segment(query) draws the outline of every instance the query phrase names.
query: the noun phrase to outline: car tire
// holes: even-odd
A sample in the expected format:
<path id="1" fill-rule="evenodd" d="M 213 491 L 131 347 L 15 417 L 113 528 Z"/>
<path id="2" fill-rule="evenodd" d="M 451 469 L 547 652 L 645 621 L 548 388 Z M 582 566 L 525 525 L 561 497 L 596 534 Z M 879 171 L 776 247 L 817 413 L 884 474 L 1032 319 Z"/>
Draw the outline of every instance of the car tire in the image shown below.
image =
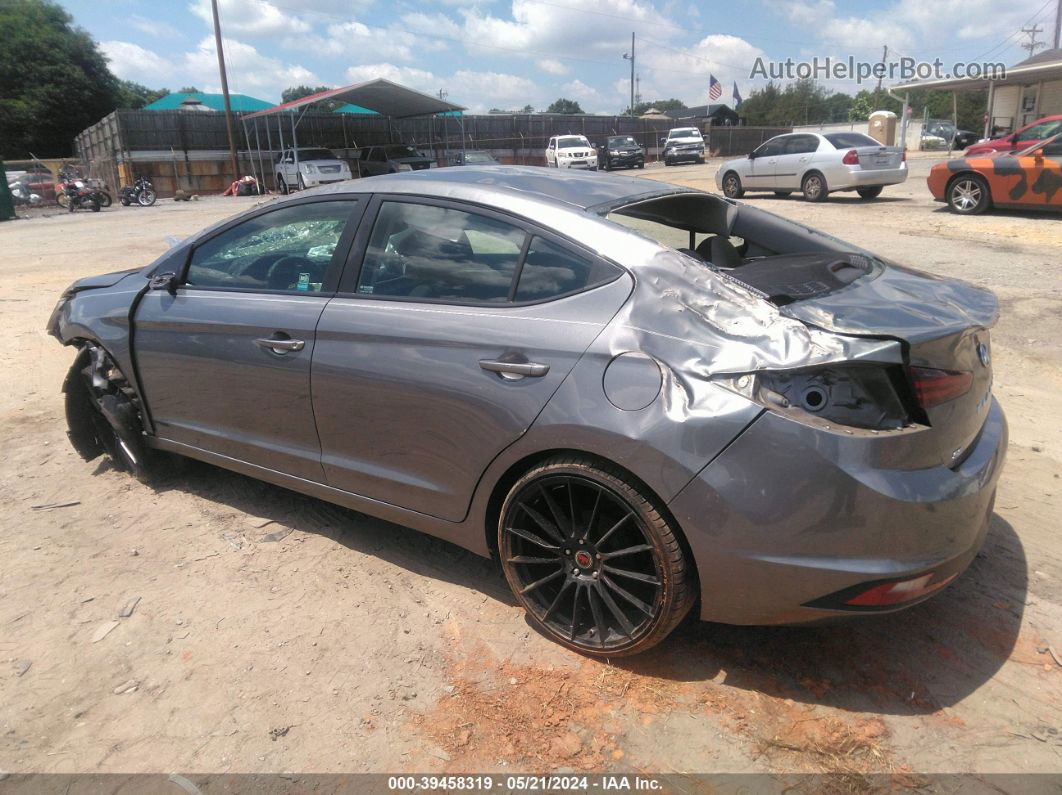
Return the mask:
<path id="1" fill-rule="evenodd" d="M 723 192 L 726 197 L 733 199 L 739 199 L 743 197 L 744 191 L 740 178 L 737 173 L 730 171 L 725 174 L 722 181 Z"/>
<path id="2" fill-rule="evenodd" d="M 641 162 L 637 164 L 637 168 L 640 169 L 644 169 L 645 165 L 644 162 Z"/>
<path id="3" fill-rule="evenodd" d="M 825 201 L 829 194 L 828 187 L 825 177 L 819 172 L 814 171 L 805 175 L 801 184 L 801 190 L 805 199 L 810 202 L 820 202 Z"/>
<path id="4" fill-rule="evenodd" d="M 278 191 L 283 195 L 287 195 L 289 192 L 287 184 L 282 174 L 278 173 L 276 176 Z"/>
<path id="5" fill-rule="evenodd" d="M 872 186 L 874 187 L 861 188 L 857 189 L 857 193 L 861 199 L 868 200 L 876 198 L 882 193 L 883 186 Z"/>
<path id="6" fill-rule="evenodd" d="M 704 157 L 698 157 L 696 161 L 698 165 L 699 164 L 703 164 L 706 162 Z"/>
<path id="7" fill-rule="evenodd" d="M 514 483 L 502 505 L 498 526 L 498 549 L 505 576 L 518 602 L 525 608 L 529 623 L 545 636 L 574 651 L 593 656 L 616 657 L 642 653 L 666 638 L 687 613 L 697 597 L 696 576 L 679 536 L 658 500 L 633 478 L 612 465 L 575 455 L 558 455 L 538 464 Z"/>
<path id="8" fill-rule="evenodd" d="M 988 184 L 981 176 L 974 174 L 960 174 L 953 178 L 948 184 L 945 195 L 948 206 L 955 213 L 966 215 L 974 215 L 982 213 L 991 205 L 991 199 Z"/>
<path id="9" fill-rule="evenodd" d="M 791 195 L 793 191 L 784 190 L 786 191 L 774 191 L 774 196 L 781 198 L 785 198 Z"/>
<path id="10" fill-rule="evenodd" d="M 143 431 L 135 392 L 104 348 L 88 344 L 81 350 L 67 374 L 62 389 L 64 394 L 69 440 L 84 460 L 91 460 L 105 452 L 118 468 L 128 472 L 142 482 L 147 482 L 161 470 L 161 455 L 142 444 Z"/>
<path id="11" fill-rule="evenodd" d="M 113 200 L 109 193 L 105 191 L 101 191 L 98 193 L 99 201 L 101 207 L 106 208 L 112 206 Z"/>

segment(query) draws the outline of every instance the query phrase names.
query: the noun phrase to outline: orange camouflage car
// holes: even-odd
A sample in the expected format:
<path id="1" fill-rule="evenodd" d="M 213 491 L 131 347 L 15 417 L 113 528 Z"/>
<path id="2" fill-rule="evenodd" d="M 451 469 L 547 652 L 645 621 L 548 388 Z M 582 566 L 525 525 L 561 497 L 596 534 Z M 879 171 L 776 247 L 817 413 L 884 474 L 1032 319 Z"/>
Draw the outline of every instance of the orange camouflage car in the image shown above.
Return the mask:
<path id="1" fill-rule="evenodd" d="M 926 181 L 935 200 L 947 202 L 952 211 L 962 214 L 978 214 L 991 207 L 1048 210 L 1062 210 L 1062 133 L 1018 152 L 999 152 L 986 155 L 960 158 L 937 164 L 931 170 Z"/>

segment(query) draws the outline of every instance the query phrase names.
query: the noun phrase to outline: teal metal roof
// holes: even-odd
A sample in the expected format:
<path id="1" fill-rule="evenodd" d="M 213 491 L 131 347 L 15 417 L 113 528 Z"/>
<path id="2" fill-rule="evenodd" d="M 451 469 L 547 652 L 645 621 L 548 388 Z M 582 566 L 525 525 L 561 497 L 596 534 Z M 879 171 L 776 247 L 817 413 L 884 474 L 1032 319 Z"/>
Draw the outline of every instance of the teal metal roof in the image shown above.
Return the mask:
<path id="1" fill-rule="evenodd" d="M 212 110 L 219 111 L 224 111 L 224 100 L 222 94 L 194 93 L 171 93 L 144 107 L 143 110 L 160 111 L 180 110 L 184 102 L 189 99 L 193 99 Z M 230 101 L 233 112 L 255 112 L 273 108 L 273 104 L 247 95 L 239 94 L 230 94 Z"/>
<path id="2" fill-rule="evenodd" d="M 345 104 L 336 108 L 334 112 L 337 113 L 342 113 L 364 115 L 379 115 L 378 113 L 364 107 L 350 103 Z"/>
<path id="3" fill-rule="evenodd" d="M 332 112 L 339 113 L 343 113 L 359 115 L 368 115 L 379 116 L 380 114 L 375 111 L 351 103 L 347 103 L 337 108 Z M 434 114 L 438 117 L 461 117 L 462 111 L 456 110 Z"/>

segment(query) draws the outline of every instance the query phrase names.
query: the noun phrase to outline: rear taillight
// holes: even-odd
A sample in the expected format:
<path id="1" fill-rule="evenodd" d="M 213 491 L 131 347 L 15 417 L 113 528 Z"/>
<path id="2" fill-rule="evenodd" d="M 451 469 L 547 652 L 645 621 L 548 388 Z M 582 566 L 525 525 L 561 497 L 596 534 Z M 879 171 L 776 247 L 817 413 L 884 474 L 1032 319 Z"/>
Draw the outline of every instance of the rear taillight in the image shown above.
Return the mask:
<path id="1" fill-rule="evenodd" d="M 923 409 L 929 409 L 955 399 L 965 394 L 970 390 L 973 378 L 972 373 L 965 371 L 955 371 L 917 367 L 911 367 L 910 371 L 914 390 L 919 403 Z"/>
<path id="2" fill-rule="evenodd" d="M 856 607 L 882 607 L 898 605 L 923 598 L 948 585 L 958 575 L 952 574 L 937 582 L 931 582 L 935 574 L 931 572 L 915 578 L 881 583 L 845 600 L 844 604 Z"/>
<path id="3" fill-rule="evenodd" d="M 846 165 L 859 165 L 859 159 L 858 152 L 854 149 L 852 149 L 847 152 L 843 158 L 842 163 Z"/>

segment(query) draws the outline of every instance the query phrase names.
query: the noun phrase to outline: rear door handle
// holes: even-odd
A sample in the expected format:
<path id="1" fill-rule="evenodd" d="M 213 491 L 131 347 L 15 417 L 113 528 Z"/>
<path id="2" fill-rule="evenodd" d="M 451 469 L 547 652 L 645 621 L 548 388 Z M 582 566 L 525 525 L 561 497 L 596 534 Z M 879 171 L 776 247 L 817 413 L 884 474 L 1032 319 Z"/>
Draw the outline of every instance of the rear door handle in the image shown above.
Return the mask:
<path id="1" fill-rule="evenodd" d="M 302 340 L 283 338 L 259 338 L 254 341 L 257 345 L 278 355 L 283 355 L 291 351 L 299 351 L 303 350 L 306 343 Z"/>
<path id="2" fill-rule="evenodd" d="M 503 377 L 511 380 L 523 377 L 543 377 L 549 372 L 549 364 L 530 362 L 517 362 L 493 360 L 479 360 L 480 367 L 485 370 L 498 373 Z"/>

